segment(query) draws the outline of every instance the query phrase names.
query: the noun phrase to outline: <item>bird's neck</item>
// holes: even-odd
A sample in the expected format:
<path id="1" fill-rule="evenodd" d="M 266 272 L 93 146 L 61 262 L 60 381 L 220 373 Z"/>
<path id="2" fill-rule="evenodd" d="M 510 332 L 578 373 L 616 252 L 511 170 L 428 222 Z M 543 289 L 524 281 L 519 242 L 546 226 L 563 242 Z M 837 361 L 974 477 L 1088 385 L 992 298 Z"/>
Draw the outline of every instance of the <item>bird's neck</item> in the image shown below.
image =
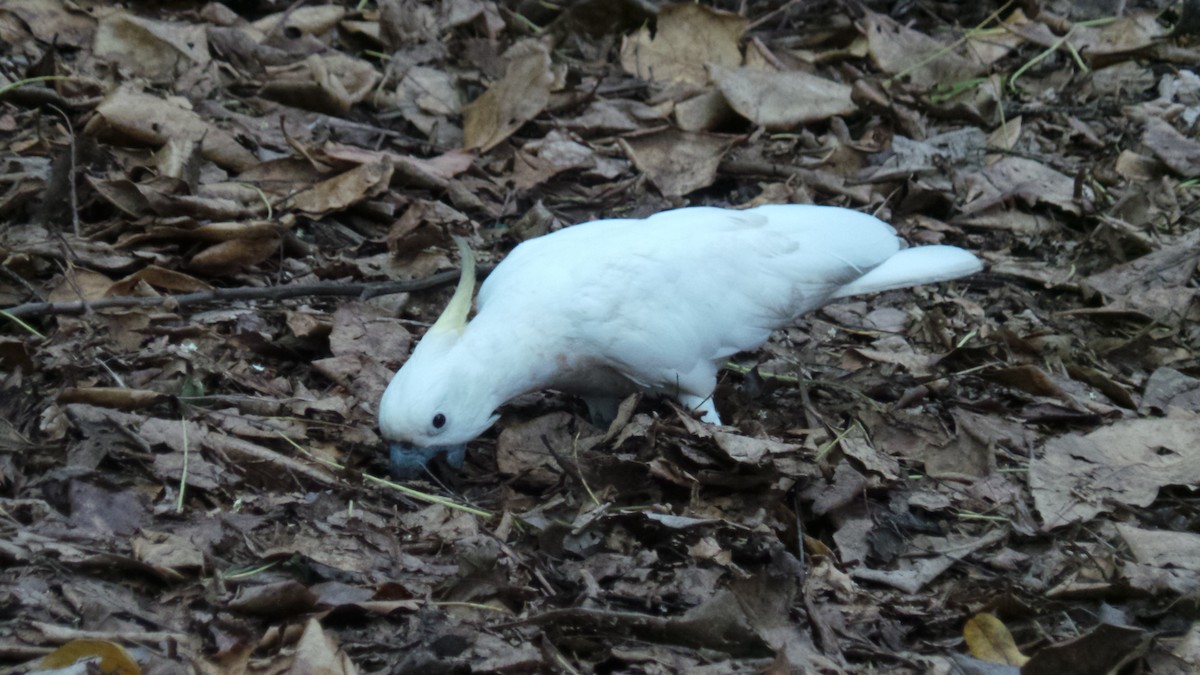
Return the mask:
<path id="1" fill-rule="evenodd" d="M 498 406 L 520 395 L 545 388 L 552 382 L 556 372 L 555 354 L 546 339 L 546 333 L 536 326 L 510 321 L 495 320 L 485 314 L 480 314 L 469 323 L 457 348 L 463 350 L 462 359 L 472 364 L 472 376 L 477 383 L 488 388 L 490 396 Z"/>

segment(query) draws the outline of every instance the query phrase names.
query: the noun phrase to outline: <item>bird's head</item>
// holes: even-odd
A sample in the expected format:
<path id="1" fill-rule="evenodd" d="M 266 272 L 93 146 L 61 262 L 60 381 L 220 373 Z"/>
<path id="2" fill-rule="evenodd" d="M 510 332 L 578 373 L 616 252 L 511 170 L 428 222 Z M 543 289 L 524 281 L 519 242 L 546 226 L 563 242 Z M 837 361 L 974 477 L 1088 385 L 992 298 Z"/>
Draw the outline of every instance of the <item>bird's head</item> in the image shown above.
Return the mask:
<path id="1" fill-rule="evenodd" d="M 465 444 L 481 434 L 497 420 L 495 409 L 498 404 L 486 383 L 473 373 L 473 361 L 462 345 L 473 295 L 475 275 L 473 256 L 463 240 L 456 237 L 463 259 L 463 268 L 454 296 L 435 324 L 431 327 L 387 387 L 379 405 L 379 428 L 389 446 L 392 474 L 399 478 L 413 478 L 422 474 L 427 463 L 441 453 L 451 466 L 461 466 L 465 456 Z"/>

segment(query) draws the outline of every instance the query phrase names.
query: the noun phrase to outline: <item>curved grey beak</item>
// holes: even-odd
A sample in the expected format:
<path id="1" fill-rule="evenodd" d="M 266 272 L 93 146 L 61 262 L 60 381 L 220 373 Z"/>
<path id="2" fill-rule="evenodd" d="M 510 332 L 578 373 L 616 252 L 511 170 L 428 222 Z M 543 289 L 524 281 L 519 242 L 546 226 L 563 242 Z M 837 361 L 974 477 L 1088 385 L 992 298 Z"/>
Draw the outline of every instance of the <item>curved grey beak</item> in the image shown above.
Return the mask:
<path id="1" fill-rule="evenodd" d="M 453 468 L 461 468 L 465 460 L 466 444 L 420 447 L 398 442 L 389 444 L 390 469 L 392 476 L 398 479 L 413 479 L 427 475 L 429 462 L 440 455 L 444 455 L 446 463 Z"/>

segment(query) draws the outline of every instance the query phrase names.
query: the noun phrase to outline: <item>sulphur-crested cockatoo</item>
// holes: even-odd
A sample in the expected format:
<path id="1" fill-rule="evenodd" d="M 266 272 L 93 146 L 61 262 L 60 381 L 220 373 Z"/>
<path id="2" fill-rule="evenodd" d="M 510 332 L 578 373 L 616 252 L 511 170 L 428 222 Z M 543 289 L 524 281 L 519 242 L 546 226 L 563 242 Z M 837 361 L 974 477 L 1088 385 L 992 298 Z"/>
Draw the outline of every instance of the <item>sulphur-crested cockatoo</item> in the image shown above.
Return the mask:
<path id="1" fill-rule="evenodd" d="M 958 278 L 982 268 L 973 253 L 943 245 L 905 248 L 892 227 L 873 216 L 842 208 L 805 205 L 768 205 L 746 210 L 694 207 L 661 212 L 644 219 L 610 219 L 573 226 L 520 244 L 496 267 L 479 289 L 476 316 L 468 322 L 474 283 L 473 258 L 463 242 L 463 272 L 453 299 L 388 385 L 379 406 L 380 431 L 390 447 L 393 473 L 402 478 L 418 475 L 428 461 L 443 451 L 452 466 L 463 462 L 465 444 L 493 425 L 500 405 L 524 393 L 548 388 L 583 395 L 592 403 L 615 400 L 637 390 L 673 397 L 685 407 L 702 413 L 704 422 L 721 423 L 712 401 L 718 370 L 732 354 L 760 347 L 774 331 L 833 299 Z"/>

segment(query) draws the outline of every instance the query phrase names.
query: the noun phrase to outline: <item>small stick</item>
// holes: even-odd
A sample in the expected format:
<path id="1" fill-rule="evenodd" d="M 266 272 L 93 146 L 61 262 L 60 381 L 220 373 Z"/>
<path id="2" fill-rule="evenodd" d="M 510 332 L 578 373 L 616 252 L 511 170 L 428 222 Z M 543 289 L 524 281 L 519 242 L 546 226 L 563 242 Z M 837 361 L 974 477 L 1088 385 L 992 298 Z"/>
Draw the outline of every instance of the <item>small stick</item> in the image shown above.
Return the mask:
<path id="1" fill-rule="evenodd" d="M 324 282 L 268 287 L 246 287 L 222 288 L 183 294 L 144 297 L 136 296 L 119 296 L 99 299 L 87 302 L 79 301 L 53 303 L 49 302 L 31 302 L 8 308 L 5 313 L 11 317 L 66 315 L 78 315 L 88 311 L 112 308 L 169 306 L 173 308 L 211 302 L 246 300 L 281 300 L 300 297 L 331 296 L 336 297 L 357 297 L 364 300 L 383 295 L 422 290 L 446 285 L 455 281 L 459 275 L 459 271 L 448 271 L 420 279 L 369 283 Z M 478 271 L 484 275 L 492 270 L 485 266 Z"/>

